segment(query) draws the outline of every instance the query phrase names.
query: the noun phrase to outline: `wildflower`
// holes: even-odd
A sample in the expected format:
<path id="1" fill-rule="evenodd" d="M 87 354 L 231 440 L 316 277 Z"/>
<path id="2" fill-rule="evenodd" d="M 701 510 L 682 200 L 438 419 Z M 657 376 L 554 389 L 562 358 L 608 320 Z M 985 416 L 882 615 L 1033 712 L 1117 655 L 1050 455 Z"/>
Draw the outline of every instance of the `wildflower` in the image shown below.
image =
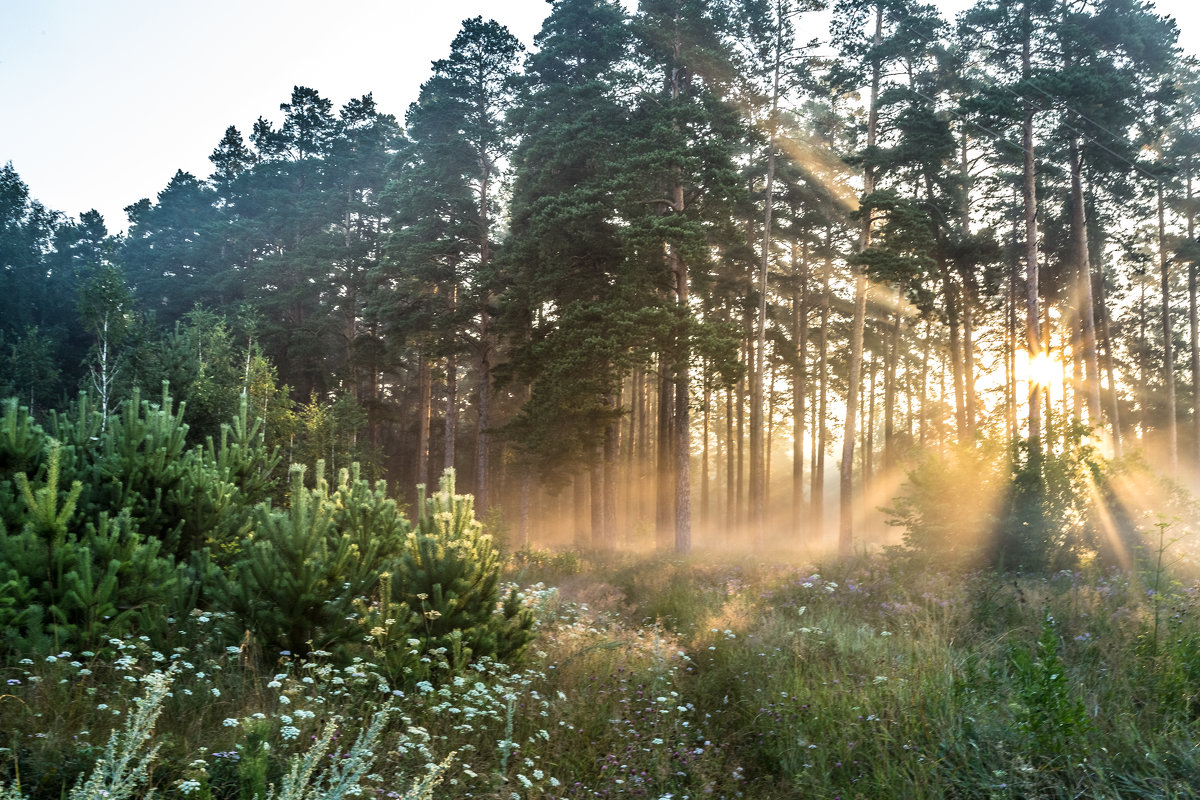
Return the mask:
<path id="1" fill-rule="evenodd" d="M 230 717 L 232 718 L 225 718 L 222 724 L 226 727 L 235 727 L 240 724 L 239 719 Z"/>
<path id="2" fill-rule="evenodd" d="M 177 785 L 180 792 L 186 796 L 201 789 L 201 785 L 200 781 L 193 779 L 188 779 L 186 780 L 180 780 Z"/>
<path id="3" fill-rule="evenodd" d="M 300 736 L 300 729 L 290 725 L 286 725 L 280 729 L 280 736 L 286 741 L 294 740 Z"/>

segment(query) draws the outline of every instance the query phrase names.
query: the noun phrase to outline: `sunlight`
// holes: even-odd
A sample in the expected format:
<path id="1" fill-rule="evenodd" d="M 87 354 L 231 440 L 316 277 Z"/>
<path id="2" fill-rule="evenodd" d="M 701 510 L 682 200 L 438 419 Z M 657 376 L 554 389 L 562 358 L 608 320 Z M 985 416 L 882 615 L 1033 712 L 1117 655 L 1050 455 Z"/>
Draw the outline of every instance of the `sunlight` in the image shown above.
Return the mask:
<path id="1" fill-rule="evenodd" d="M 1029 382 L 1044 387 L 1052 386 L 1062 373 L 1063 365 L 1060 359 L 1043 351 L 1030 360 L 1027 351 L 1021 350 L 1016 353 L 1016 377 L 1019 382 Z"/>
<path id="2" fill-rule="evenodd" d="M 830 200 L 842 210 L 848 212 L 857 210 L 859 203 L 857 190 L 847 182 L 848 175 L 844 163 L 827 148 L 803 141 L 787 137 L 779 137 L 777 144 L 805 174 L 806 179 L 826 193 Z"/>

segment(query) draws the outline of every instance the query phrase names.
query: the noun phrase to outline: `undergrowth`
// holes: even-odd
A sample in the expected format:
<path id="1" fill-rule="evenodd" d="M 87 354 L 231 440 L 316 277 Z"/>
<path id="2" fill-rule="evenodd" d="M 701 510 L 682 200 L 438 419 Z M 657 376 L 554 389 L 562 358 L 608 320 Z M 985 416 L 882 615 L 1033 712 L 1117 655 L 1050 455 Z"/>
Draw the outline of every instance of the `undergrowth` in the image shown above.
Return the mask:
<path id="1" fill-rule="evenodd" d="M 390 682 L 384 664 L 361 659 L 348 664 L 321 650 L 268 658 L 249 641 L 231 640 L 223 621 L 200 612 L 173 622 L 174 649 L 158 650 L 136 637 L 109 640 L 101 649 L 21 662 L 6 670 L 0 778 L 8 798 L 80 797 L 122 759 L 137 780 L 129 797 L 225 799 L 427 796 L 436 780 L 438 796 L 496 798 L 938 798 L 1193 797 L 1200 782 L 1200 623 L 1196 622 L 1199 588 L 1177 574 L 1068 571 L 1046 576 L 944 573 L 883 555 L 828 567 L 667 559 L 593 561 L 527 553 L 509 566 L 526 583 L 554 571 L 558 587 L 527 583 L 517 595 L 537 634 L 522 660 L 506 664 L 487 657 L 463 664 L 445 648 L 410 641 L 431 678 L 413 686 Z M 149 708 L 161 708 L 152 729 L 145 727 Z"/>

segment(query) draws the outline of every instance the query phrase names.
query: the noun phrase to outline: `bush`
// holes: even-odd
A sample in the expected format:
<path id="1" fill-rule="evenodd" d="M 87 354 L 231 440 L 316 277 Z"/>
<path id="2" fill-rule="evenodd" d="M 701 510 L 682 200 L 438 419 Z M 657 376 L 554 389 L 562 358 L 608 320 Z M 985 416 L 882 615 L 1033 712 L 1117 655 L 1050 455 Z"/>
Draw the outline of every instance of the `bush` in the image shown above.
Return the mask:
<path id="1" fill-rule="evenodd" d="M 1128 551 L 1133 535 L 1132 512 L 1116 500 L 1112 485 L 1114 469 L 1086 440 L 1088 429 L 1078 425 L 1066 434 L 1061 449 L 1045 452 L 1038 461 L 1029 456 L 1025 443 L 1015 443 L 1006 451 L 988 444 L 952 449 L 946 454 L 927 452 L 919 457 L 899 495 L 891 503 L 889 524 L 904 528 L 904 543 L 908 554 L 942 564 L 1010 570 L 1050 571 L 1070 569 L 1086 561 L 1114 564 L 1120 552 Z"/>

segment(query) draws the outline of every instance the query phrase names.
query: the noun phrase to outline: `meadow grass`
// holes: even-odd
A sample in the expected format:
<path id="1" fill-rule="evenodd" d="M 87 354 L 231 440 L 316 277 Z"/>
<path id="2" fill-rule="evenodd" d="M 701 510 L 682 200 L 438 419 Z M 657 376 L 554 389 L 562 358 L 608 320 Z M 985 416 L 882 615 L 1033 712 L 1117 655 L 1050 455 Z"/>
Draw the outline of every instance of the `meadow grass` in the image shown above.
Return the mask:
<path id="1" fill-rule="evenodd" d="M 536 615 L 537 638 L 518 664 L 483 659 L 455 671 L 443 651 L 425 652 L 431 678 L 397 687 L 369 660 L 344 660 L 334 653 L 263 653 L 248 639 L 231 641 L 211 613 L 173 621 L 170 647 L 140 639 L 111 640 L 99 651 L 17 660 L 5 667 L 0 704 L 0 797 L 100 797 L 105 776 L 120 759 L 140 771 L 124 796 L 229 800 L 356 797 L 605 798 L 1180 798 L 1200 795 L 1200 591 L 1192 581 L 1097 570 L 1033 576 L 943 572 L 904 558 L 876 556 L 830 565 L 651 558 L 564 559 L 527 553 L 512 562 L 525 605 Z"/>

